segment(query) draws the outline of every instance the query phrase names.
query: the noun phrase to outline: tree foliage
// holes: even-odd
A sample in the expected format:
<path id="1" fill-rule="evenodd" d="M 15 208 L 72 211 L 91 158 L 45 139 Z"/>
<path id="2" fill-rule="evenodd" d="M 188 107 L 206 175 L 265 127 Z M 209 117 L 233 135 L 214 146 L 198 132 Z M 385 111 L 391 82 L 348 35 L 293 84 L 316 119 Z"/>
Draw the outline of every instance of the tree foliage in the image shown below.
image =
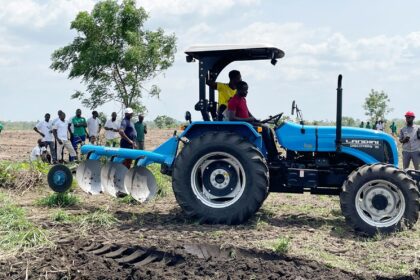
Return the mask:
<path id="1" fill-rule="evenodd" d="M 121 102 L 126 107 L 131 107 L 139 113 L 146 109 L 141 103 L 142 93 L 146 92 L 153 96 L 159 96 L 160 90 L 155 84 L 147 89 L 143 85 L 150 81 L 173 64 L 176 50 L 176 35 L 165 35 L 164 30 L 159 28 L 155 31 L 145 30 L 144 26 L 149 14 L 141 7 L 137 9 L 135 0 L 125 0 L 120 4 L 115 0 L 106 0 L 97 3 L 91 12 L 80 12 L 71 23 L 71 29 L 77 31 L 77 35 L 69 45 L 58 49 L 52 54 L 52 63 L 50 67 L 55 71 L 64 72 L 68 71 L 68 79 L 81 78 L 86 87 L 86 92 L 76 91 L 71 98 L 80 99 L 84 105 L 92 109 L 111 101 Z"/>
<path id="2" fill-rule="evenodd" d="M 390 112 L 393 110 L 389 105 L 390 100 L 387 94 L 383 91 L 380 92 L 373 89 L 372 89 L 368 96 L 368 97 L 365 98 L 365 102 L 363 105 L 363 107 L 365 111 L 365 115 L 366 115 L 371 119 L 369 119 L 371 123 L 373 123 L 378 120 L 380 119 L 385 120 L 385 116 Z"/>
<path id="3" fill-rule="evenodd" d="M 168 116 L 164 115 L 160 116 L 157 116 L 154 121 L 154 122 L 156 126 L 157 127 L 161 129 L 166 128 L 175 128 L 178 123 L 178 121 Z"/>

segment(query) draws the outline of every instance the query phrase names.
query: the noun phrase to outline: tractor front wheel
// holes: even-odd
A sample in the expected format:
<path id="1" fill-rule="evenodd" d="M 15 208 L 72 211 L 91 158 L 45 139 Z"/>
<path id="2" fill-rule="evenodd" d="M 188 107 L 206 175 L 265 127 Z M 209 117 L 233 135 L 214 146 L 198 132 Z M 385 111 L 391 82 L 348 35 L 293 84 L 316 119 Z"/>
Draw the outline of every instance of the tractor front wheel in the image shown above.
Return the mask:
<path id="1" fill-rule="evenodd" d="M 361 167 L 350 175 L 344 184 L 340 199 L 342 212 L 346 219 L 347 223 L 353 227 L 356 231 L 364 233 L 371 236 L 377 233 L 391 233 L 399 230 L 404 226 L 411 228 L 416 222 L 418 218 L 419 208 L 419 194 L 415 182 L 404 172 L 391 165 L 381 164 L 376 164 L 372 165 L 366 165 Z"/>
<path id="2" fill-rule="evenodd" d="M 173 174 L 173 188 L 177 201 L 182 208 L 190 217 L 198 219 L 202 223 L 237 224 L 244 222 L 260 208 L 267 195 L 269 182 L 268 173 L 268 168 L 261 153 L 247 140 L 235 134 L 226 132 L 208 133 L 191 140 L 189 144 L 185 146 L 176 159 Z"/>

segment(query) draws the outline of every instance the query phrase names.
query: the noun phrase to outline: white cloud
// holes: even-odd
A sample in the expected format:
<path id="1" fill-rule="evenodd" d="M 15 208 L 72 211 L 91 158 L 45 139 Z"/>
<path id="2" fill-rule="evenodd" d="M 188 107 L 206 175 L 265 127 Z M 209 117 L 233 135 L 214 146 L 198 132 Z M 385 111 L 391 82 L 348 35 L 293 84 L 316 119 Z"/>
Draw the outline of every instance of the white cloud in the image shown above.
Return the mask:
<path id="1" fill-rule="evenodd" d="M 28 28 L 40 29 L 56 21 L 60 21 L 74 17 L 80 10 L 91 10 L 95 2 L 92 0 L 74 0 L 70 1 L 66 0 L 53 0 L 40 2 L 33 0 L 22 0 L 16 1 L 0 0 L 0 6 L 2 7 L 0 11 L 0 23 L 13 26 L 22 26 Z"/>
<path id="2" fill-rule="evenodd" d="M 230 9 L 239 6 L 249 6 L 258 4 L 261 0 L 214 0 L 205 2 L 200 0 L 172 0 L 168 1 L 164 0 L 159 1 L 153 0 L 146 0 L 139 2 L 145 9 L 151 12 L 153 17 L 160 16 L 171 15 L 180 16 L 190 14 L 197 14 L 203 16 L 207 16 L 221 14 Z"/>
<path id="3" fill-rule="evenodd" d="M 253 42 L 274 44 L 285 51 L 286 55 L 281 64 L 281 70 L 286 80 L 309 79 L 317 80 L 324 76 L 331 76 L 329 72 L 344 71 L 377 71 L 388 78 L 397 80 L 401 78 L 401 70 L 409 66 L 420 70 L 420 65 L 413 65 L 414 60 L 420 53 L 420 32 L 413 32 L 405 35 L 391 36 L 380 35 L 352 40 L 348 39 L 344 34 L 333 32 L 328 28 L 310 28 L 301 23 L 285 23 L 287 24 L 257 22 L 246 26 L 234 34 L 226 33 L 225 38 L 233 39 L 235 43 L 246 43 Z M 415 75 L 418 71 L 410 71 Z"/>

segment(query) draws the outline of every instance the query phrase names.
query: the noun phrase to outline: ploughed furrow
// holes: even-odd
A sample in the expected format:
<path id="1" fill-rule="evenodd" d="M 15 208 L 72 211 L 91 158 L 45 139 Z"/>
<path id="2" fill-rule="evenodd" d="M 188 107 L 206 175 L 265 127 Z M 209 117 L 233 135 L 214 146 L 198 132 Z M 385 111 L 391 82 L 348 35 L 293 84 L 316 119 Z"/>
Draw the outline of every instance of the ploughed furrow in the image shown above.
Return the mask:
<path id="1" fill-rule="evenodd" d="M 83 250 L 95 255 L 101 257 L 108 259 L 112 259 L 120 265 L 125 266 L 132 266 L 138 268 L 153 263 L 161 263 L 167 266 L 173 266 L 181 263 L 185 261 L 183 256 L 154 249 L 155 248 L 145 248 L 138 246 L 123 246 L 115 244 L 108 244 L 94 243 L 83 247 Z"/>

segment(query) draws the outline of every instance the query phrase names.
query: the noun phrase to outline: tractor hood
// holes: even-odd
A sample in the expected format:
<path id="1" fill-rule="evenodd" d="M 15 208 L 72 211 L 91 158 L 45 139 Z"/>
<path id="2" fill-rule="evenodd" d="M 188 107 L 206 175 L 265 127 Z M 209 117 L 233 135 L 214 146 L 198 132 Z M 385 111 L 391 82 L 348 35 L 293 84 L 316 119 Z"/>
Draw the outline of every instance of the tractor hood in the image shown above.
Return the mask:
<path id="1" fill-rule="evenodd" d="M 342 152 L 350 154 L 357 157 L 366 163 L 385 162 L 398 165 L 397 146 L 394 139 L 389 135 L 383 132 L 374 130 L 350 127 L 342 127 Z M 289 150 L 303 152 L 336 152 L 336 126 L 316 126 L 302 125 L 291 122 L 286 122 L 274 130 L 281 146 Z"/>

